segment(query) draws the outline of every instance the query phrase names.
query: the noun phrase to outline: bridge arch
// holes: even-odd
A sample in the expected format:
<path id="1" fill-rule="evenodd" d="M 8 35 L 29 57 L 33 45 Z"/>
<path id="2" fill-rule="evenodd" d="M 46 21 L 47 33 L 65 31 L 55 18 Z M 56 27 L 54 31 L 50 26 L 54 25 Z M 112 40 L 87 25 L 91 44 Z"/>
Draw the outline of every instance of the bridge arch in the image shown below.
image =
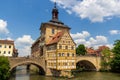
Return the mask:
<path id="1" fill-rule="evenodd" d="M 93 62 L 86 60 L 81 60 L 76 63 L 77 68 L 78 66 L 82 68 L 84 68 L 82 69 L 89 71 L 87 70 L 92 71 L 96 71 L 97 69 Z"/>
<path id="2" fill-rule="evenodd" d="M 18 66 L 23 65 L 28 65 L 32 64 L 38 67 L 39 68 L 39 72 L 41 72 L 45 74 L 46 70 L 45 63 L 45 61 L 43 57 L 34 58 L 34 57 L 27 58 L 29 57 L 19 57 L 15 58 L 11 57 L 9 58 L 7 59 L 9 59 L 10 67 L 10 71 L 11 71 Z"/>
<path id="3" fill-rule="evenodd" d="M 32 65 L 30 64 L 37 66 L 38 67 L 41 74 L 45 74 L 45 69 L 39 64 L 33 61 L 23 61 L 25 62 L 20 62 L 16 64 L 15 63 L 12 67 L 11 65 L 10 71 L 11 71 L 17 67 L 17 66 L 26 65 Z"/>
<path id="4" fill-rule="evenodd" d="M 80 65 L 81 64 L 87 67 L 88 67 L 88 70 L 90 68 L 92 70 L 99 71 L 101 67 L 100 65 L 101 63 L 101 57 L 97 56 L 77 56 L 76 59 L 76 65 Z"/>

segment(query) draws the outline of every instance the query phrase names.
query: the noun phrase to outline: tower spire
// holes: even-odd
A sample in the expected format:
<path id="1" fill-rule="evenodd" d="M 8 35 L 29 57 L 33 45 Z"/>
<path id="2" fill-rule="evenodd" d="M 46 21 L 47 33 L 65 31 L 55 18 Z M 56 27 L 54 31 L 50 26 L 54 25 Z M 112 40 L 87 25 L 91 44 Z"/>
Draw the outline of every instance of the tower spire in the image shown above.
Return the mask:
<path id="1" fill-rule="evenodd" d="M 54 7 L 52 11 L 52 20 L 58 20 L 58 14 L 59 14 L 58 10 L 56 6 L 56 1 L 54 4 Z"/>
<path id="2" fill-rule="evenodd" d="M 59 16 L 58 15 L 59 13 L 57 7 L 56 1 L 54 2 L 54 6 L 52 10 L 52 20 L 49 21 L 53 23 L 64 24 L 63 22 L 59 21 Z"/>
<path id="3" fill-rule="evenodd" d="M 56 8 L 56 2 L 54 2 L 54 8 Z"/>

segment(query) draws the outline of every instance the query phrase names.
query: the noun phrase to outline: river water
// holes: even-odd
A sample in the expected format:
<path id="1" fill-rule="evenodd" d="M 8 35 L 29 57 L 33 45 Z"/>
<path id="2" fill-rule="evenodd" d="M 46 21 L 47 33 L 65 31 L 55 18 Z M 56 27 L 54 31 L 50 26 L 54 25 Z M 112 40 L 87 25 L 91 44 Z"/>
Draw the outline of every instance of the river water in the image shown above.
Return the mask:
<path id="1" fill-rule="evenodd" d="M 25 67 L 17 67 L 17 69 L 15 73 L 11 76 L 10 80 L 120 80 L 120 73 L 115 73 L 101 72 L 81 72 L 75 75 L 75 77 L 71 79 L 56 77 L 47 77 L 43 75 L 40 75 L 31 71 L 27 71 Z"/>

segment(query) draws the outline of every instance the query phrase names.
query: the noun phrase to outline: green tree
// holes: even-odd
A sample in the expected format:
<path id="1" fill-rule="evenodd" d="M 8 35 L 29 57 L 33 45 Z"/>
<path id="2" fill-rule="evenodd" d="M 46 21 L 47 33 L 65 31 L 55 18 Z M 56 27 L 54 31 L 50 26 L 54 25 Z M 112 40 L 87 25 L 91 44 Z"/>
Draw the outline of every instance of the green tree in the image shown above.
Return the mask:
<path id="1" fill-rule="evenodd" d="M 110 65 L 110 60 L 111 52 L 109 48 L 104 48 L 106 49 L 103 49 L 101 53 L 102 54 L 101 67 L 102 65 L 101 70 L 107 71 L 105 70 L 109 70 L 109 65 L 110 67 L 109 63 Z"/>
<path id="2" fill-rule="evenodd" d="M 120 55 L 116 54 L 118 55 L 115 55 L 110 64 L 111 68 L 111 71 L 116 72 L 120 72 Z"/>
<path id="3" fill-rule="evenodd" d="M 116 56 L 116 54 L 120 55 L 120 40 L 116 40 L 114 44 L 113 53 L 115 53 Z"/>
<path id="4" fill-rule="evenodd" d="M 0 80 L 8 80 L 10 74 L 9 71 L 10 67 L 9 62 L 7 57 L 1 56 L 0 57 Z"/>
<path id="5" fill-rule="evenodd" d="M 114 55 L 113 59 L 112 59 L 110 64 L 111 68 L 112 71 L 116 72 L 120 72 L 120 40 L 116 40 L 114 44 L 114 46 L 113 51 Z"/>
<path id="6" fill-rule="evenodd" d="M 76 49 L 76 53 L 79 55 L 85 55 L 87 52 L 84 45 L 82 44 L 80 44 Z"/>

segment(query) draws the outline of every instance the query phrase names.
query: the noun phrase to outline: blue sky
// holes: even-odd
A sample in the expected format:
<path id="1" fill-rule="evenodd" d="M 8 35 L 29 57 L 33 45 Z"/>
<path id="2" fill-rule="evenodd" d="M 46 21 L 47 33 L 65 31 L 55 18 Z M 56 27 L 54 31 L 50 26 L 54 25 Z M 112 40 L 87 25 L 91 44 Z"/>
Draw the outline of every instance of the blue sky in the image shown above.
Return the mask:
<path id="1" fill-rule="evenodd" d="M 40 30 L 39 32 L 40 25 L 42 22 L 46 22 L 50 20 L 51 18 L 51 13 L 52 9 L 54 6 L 54 1 L 56 1 L 57 5 L 57 7 L 59 10 L 59 19 L 67 25 L 72 28 L 71 31 L 71 35 L 76 43 L 79 44 L 84 44 L 86 45 L 84 46 L 97 48 L 98 46 L 105 45 L 112 47 L 115 40 L 120 39 L 120 0 L 12 0 L 0 0 L 0 39 L 11 39 L 15 41 L 15 44 L 19 51 L 20 56 L 26 55 L 30 54 L 30 47 L 33 42 L 40 36 Z"/>

